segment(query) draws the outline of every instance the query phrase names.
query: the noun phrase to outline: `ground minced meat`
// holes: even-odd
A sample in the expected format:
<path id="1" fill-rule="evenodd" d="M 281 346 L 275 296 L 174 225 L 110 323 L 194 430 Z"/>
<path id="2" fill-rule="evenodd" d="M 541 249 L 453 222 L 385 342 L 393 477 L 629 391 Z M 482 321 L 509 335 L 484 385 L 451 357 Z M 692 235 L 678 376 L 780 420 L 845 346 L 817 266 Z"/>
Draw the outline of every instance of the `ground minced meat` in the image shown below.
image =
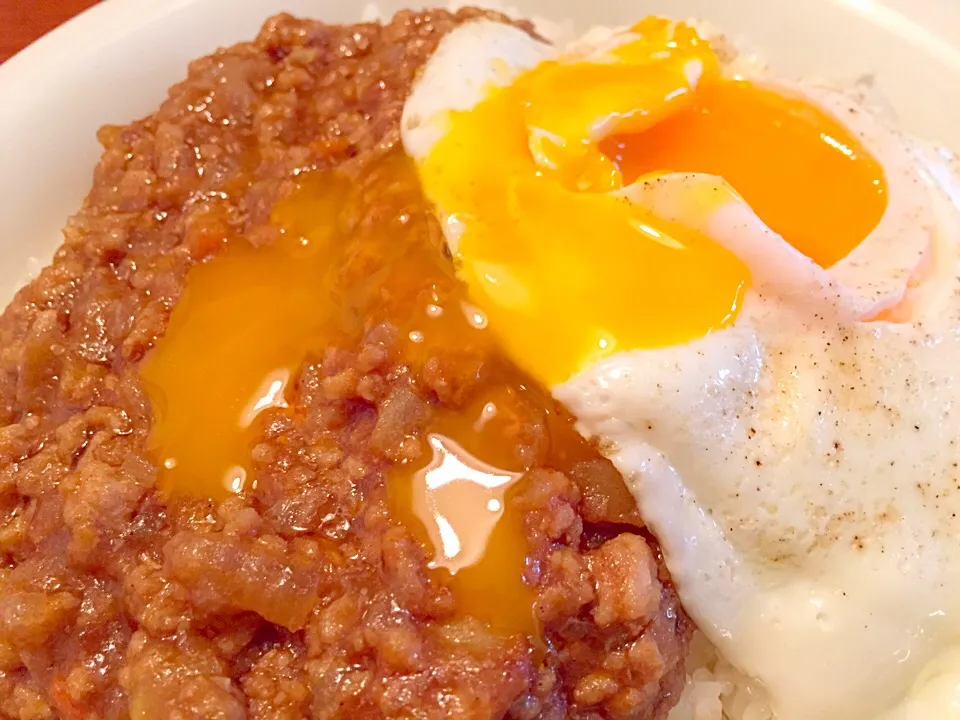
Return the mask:
<path id="1" fill-rule="evenodd" d="M 503 635 L 459 612 L 450 590 L 427 571 L 426 549 L 390 512 L 385 484 L 400 443 L 417 433 L 432 412 L 456 410 L 482 381 L 476 368 L 487 360 L 440 349 L 412 372 L 390 324 L 370 321 L 353 341 L 308 358 L 299 372 L 287 407 L 268 415 L 252 453 L 257 488 L 217 502 L 162 493 L 148 442 L 153 414 L 139 377 L 140 364 L 162 334 L 193 265 L 212 259 L 232 235 L 270 243 L 270 209 L 296 189 L 301 172 L 334 168 L 357 174 L 397 146 L 399 114 L 414 77 L 443 34 L 478 11 L 401 13 L 389 23 L 333 26 L 282 15 L 268 21 L 256 39 L 199 59 L 153 115 L 124 127 L 104 127 L 99 137 L 105 149 L 83 207 L 70 221 L 53 263 L 17 295 L 0 322 L 0 716 L 22 720 L 118 718 L 153 719 L 444 718 L 663 718 L 678 695 L 690 629 L 655 548 L 632 513 L 614 510 L 603 491 L 617 472 L 598 455 L 560 473 L 543 450 L 545 428 L 533 415 L 516 419 L 517 450 L 530 462 L 522 492 L 510 500 L 522 513 L 542 644 L 522 635 Z M 372 189 L 363 222 L 376 222 L 379 193 Z"/>

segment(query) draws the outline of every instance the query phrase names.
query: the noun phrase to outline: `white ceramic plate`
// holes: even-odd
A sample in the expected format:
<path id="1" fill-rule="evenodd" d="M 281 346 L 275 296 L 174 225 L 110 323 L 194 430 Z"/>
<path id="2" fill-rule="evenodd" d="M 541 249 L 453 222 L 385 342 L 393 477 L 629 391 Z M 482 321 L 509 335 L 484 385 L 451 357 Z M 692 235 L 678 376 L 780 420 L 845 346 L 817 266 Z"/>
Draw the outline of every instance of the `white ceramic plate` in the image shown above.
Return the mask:
<path id="1" fill-rule="evenodd" d="M 60 241 L 60 230 L 86 194 L 99 149 L 94 136 L 100 124 L 127 122 L 159 106 L 167 87 L 183 77 L 188 61 L 222 46 L 253 37 L 265 18 L 281 10 L 338 23 L 359 20 L 365 6 L 360 0 L 106 0 L 41 40 L 0 67 L 0 305 L 4 304 L 38 262 L 46 262 Z M 875 79 L 876 91 L 896 114 L 904 130 L 960 149 L 960 3 L 955 0 L 584 0 L 506 0 L 523 15 L 572 20 L 578 29 L 597 24 L 624 25 L 648 13 L 703 17 L 758 50 L 783 74 L 847 80 L 870 74 Z M 381 0 L 377 5 L 384 14 L 425 3 Z"/>

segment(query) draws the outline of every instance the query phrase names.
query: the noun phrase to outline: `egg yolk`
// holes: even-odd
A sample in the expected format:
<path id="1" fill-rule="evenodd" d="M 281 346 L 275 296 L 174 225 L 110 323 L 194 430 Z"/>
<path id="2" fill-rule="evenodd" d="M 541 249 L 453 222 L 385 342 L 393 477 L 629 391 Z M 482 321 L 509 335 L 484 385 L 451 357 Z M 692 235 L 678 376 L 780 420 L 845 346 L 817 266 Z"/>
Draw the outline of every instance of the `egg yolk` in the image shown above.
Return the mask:
<path id="1" fill-rule="evenodd" d="M 547 61 L 520 75 L 510 86 L 494 89 L 470 111 L 450 113 L 445 133 L 419 167 L 427 194 L 447 219 L 447 229 L 469 294 L 484 311 L 512 358 L 547 385 L 559 384 L 598 360 L 617 351 L 678 345 L 734 322 L 750 279 L 746 266 L 730 252 L 699 233 L 619 198 L 614 192 L 641 177 L 669 171 L 707 172 L 723 176 L 775 231 L 823 266 L 845 256 L 878 222 L 886 206 L 881 168 L 836 119 L 808 104 L 744 82 L 721 79 L 716 53 L 689 25 L 649 17 L 633 27 L 629 40 L 600 54 Z M 711 199 L 690 198 L 698 206 Z"/>
<path id="2" fill-rule="evenodd" d="M 757 214 L 775 232 L 822 267 L 830 267 L 851 252 L 879 223 L 887 207 L 886 181 L 880 165 L 838 119 L 803 100 L 745 81 L 731 79 L 705 83 L 695 94 L 693 103 L 642 133 L 622 134 L 602 140 L 600 148 L 621 173 L 625 184 L 654 172 L 695 172 L 722 176 Z"/>
<path id="3" fill-rule="evenodd" d="M 171 315 L 167 330 L 141 368 L 141 379 L 151 399 L 155 415 L 150 442 L 161 472 L 161 483 L 166 490 L 197 497 L 219 498 L 251 488 L 250 448 L 258 434 L 257 417 L 268 408 L 285 406 L 287 385 L 310 350 L 329 338 L 333 309 L 324 276 L 329 270 L 327 258 L 332 232 L 329 225 L 318 225 L 307 233 L 288 233 L 275 244 L 255 247 L 242 238 L 233 238 L 215 258 L 190 270 L 184 293 Z M 324 194 L 317 193 L 313 212 L 329 218 L 346 193 L 336 185 L 329 184 Z"/>
<path id="4" fill-rule="evenodd" d="M 521 514 L 510 501 L 523 487 L 522 473 L 538 464 L 571 474 L 580 463 L 603 462 L 595 449 L 574 430 L 572 419 L 558 408 L 549 394 L 505 358 L 483 315 L 469 301 L 455 273 L 410 161 L 396 152 L 355 179 L 320 171 L 300 175 L 300 189 L 275 207 L 272 220 L 282 234 L 271 243 L 254 246 L 241 237 L 231 237 L 215 256 L 192 269 L 166 330 L 140 369 L 155 414 L 149 441 L 164 492 L 171 496 L 221 499 L 234 492 L 256 492 L 258 478 L 252 452 L 271 416 L 300 413 L 293 401 L 297 373 L 306 362 L 316 362 L 329 347 L 356 347 L 366 328 L 386 321 L 398 331 L 398 356 L 416 377 L 432 359 L 442 357 L 451 376 L 478 375 L 476 395 L 463 407 L 434 406 L 420 437 L 420 459 L 386 467 L 384 482 L 368 489 L 383 493 L 391 515 L 423 543 L 435 579 L 449 586 L 457 600 L 457 613 L 475 617 L 503 634 L 522 633 L 536 641 L 535 590 L 524 581 L 528 548 Z M 585 495 L 606 500 L 607 515 L 625 524 L 640 525 L 635 502 L 618 475 L 583 478 Z M 519 451 L 527 427 L 536 427 L 539 446 L 535 457 Z M 355 223 L 372 193 L 377 197 L 376 217 L 358 227 Z"/>
<path id="5" fill-rule="evenodd" d="M 599 126 L 618 125 L 638 130 L 657 120 L 665 106 L 689 104 L 690 83 L 716 65 L 709 48 L 683 26 L 657 23 L 636 47 L 618 49 L 602 63 L 550 61 L 520 76 L 512 85 L 495 91 L 470 111 L 451 116 L 448 131 L 421 165 L 421 179 L 430 198 L 449 216 L 448 226 L 464 230 L 456 246 L 461 276 L 512 358 L 548 386 L 561 382 L 598 359 L 618 350 L 680 344 L 733 321 L 749 278 L 746 267 L 732 253 L 698 233 L 663 220 L 604 191 L 621 186 L 620 172 L 598 152 L 593 134 Z"/>
<path id="6" fill-rule="evenodd" d="M 489 393 L 459 416 L 449 414 L 436 420 L 433 432 L 427 438 L 427 450 L 420 461 L 393 468 L 388 477 L 391 509 L 430 551 L 432 571 L 450 579 L 460 612 L 487 620 L 493 628 L 508 633 L 521 632 L 534 639 L 540 635 L 534 610 L 535 590 L 521 581 L 526 564 L 527 541 L 523 532 L 523 517 L 509 500 L 522 488 L 523 465 L 504 443 L 497 441 L 510 417 L 517 390 L 506 388 Z M 466 449 L 455 437 L 461 438 L 496 464 L 491 464 Z"/>

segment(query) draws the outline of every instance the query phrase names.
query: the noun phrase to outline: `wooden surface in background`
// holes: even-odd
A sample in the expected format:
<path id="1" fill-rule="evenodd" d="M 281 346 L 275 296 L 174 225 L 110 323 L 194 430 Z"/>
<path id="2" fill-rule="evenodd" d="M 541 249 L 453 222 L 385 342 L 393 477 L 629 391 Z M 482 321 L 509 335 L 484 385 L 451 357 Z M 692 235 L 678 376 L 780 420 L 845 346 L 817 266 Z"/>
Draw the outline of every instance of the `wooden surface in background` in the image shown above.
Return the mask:
<path id="1" fill-rule="evenodd" d="M 85 9 L 96 4 L 98 0 L 0 0 L 0 63 L 30 43 Z"/>

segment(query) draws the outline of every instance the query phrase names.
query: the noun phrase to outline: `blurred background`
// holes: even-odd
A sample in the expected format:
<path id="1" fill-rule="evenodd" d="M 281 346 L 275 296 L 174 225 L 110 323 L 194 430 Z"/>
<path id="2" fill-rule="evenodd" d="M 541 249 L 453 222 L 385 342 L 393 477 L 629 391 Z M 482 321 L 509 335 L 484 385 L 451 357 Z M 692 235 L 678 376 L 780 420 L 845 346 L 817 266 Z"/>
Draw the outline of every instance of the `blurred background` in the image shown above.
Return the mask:
<path id="1" fill-rule="evenodd" d="M 96 4 L 98 0 L 0 0 L 0 62 L 4 61 L 30 43 L 80 12 Z"/>

